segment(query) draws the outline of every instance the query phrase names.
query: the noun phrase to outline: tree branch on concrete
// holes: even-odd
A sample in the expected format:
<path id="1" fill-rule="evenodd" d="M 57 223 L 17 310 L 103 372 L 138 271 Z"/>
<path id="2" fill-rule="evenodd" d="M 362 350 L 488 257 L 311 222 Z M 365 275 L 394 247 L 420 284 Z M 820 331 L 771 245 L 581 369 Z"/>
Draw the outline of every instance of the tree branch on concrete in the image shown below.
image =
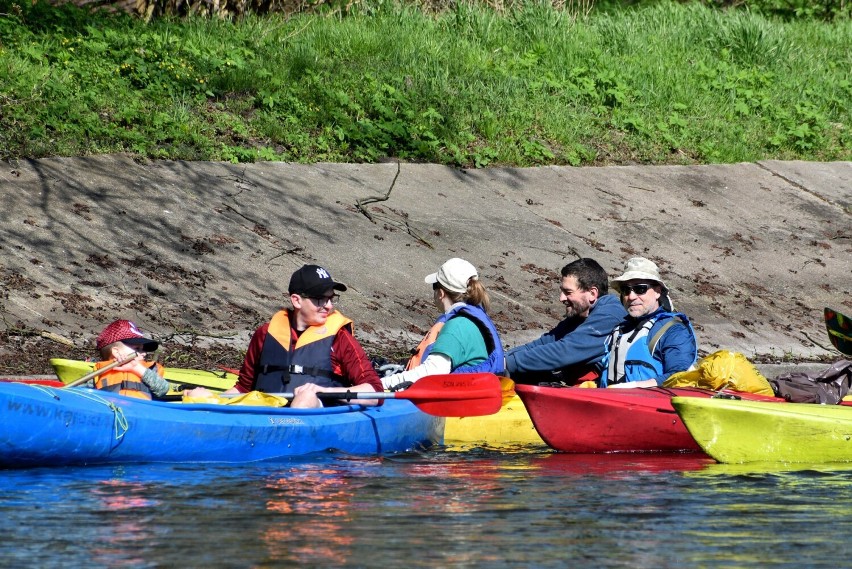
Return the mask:
<path id="1" fill-rule="evenodd" d="M 355 206 L 359 212 L 369 219 L 372 223 L 377 224 L 376 217 L 381 218 L 387 223 L 403 230 L 409 235 L 430 249 L 435 248 L 428 241 L 417 233 L 409 224 L 405 218 L 398 219 L 383 213 L 371 213 L 365 206 L 369 204 L 381 202 L 388 200 L 400 174 L 401 170 L 401 166 L 399 161 L 397 161 L 397 171 L 387 191 L 383 196 L 370 196 L 356 200 Z"/>

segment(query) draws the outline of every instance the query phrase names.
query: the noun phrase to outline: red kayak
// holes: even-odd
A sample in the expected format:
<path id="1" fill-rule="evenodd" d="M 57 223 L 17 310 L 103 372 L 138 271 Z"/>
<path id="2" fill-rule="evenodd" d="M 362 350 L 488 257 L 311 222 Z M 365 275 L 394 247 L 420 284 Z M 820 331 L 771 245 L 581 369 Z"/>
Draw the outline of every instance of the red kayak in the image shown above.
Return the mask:
<path id="1" fill-rule="evenodd" d="M 690 435 L 671 404 L 673 396 L 710 397 L 717 394 L 713 391 L 697 388 L 658 388 L 607 389 L 560 388 L 515 384 L 515 389 L 526 407 L 536 429 L 544 441 L 555 450 L 574 453 L 639 452 L 699 452 L 700 448 Z M 783 399 L 749 393 L 729 392 L 743 399 L 783 402 Z"/>
<path id="2" fill-rule="evenodd" d="M 34 385 L 39 385 L 47 387 L 54 387 L 61 388 L 66 385 L 58 379 L 19 377 L 9 377 L 0 377 L 0 382 L 5 383 L 24 383 Z"/>

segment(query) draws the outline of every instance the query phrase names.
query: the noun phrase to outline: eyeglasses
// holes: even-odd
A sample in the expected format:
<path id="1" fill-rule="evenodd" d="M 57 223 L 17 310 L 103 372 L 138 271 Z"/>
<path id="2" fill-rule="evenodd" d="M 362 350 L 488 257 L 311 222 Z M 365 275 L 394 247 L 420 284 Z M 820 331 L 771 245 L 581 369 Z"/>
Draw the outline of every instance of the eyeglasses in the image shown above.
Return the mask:
<path id="1" fill-rule="evenodd" d="M 642 283 L 644 284 L 626 285 L 621 285 L 621 294 L 624 296 L 628 296 L 632 291 L 638 296 L 644 295 L 653 285 Z"/>
<path id="2" fill-rule="evenodd" d="M 338 303 L 339 299 L 339 295 L 335 294 L 334 295 L 321 297 L 304 297 L 309 300 L 318 308 L 322 308 L 326 306 L 329 302 L 333 304 Z"/>

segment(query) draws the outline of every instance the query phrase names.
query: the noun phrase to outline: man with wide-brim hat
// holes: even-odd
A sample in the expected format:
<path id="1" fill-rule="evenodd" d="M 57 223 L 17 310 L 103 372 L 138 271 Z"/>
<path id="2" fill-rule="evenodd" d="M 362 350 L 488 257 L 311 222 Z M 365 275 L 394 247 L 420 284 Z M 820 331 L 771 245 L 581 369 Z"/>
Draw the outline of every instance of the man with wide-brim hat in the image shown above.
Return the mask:
<path id="1" fill-rule="evenodd" d="M 608 353 L 604 360 L 604 367 L 600 381 L 600 387 L 648 387 L 660 385 L 672 374 L 690 369 L 697 360 L 697 341 L 689 319 L 684 314 L 674 312 L 668 288 L 661 277 L 658 266 L 651 260 L 641 257 L 635 257 L 628 260 L 624 273 L 611 281 L 613 287 L 620 293 L 621 301 L 628 313 L 625 319 L 613 332 L 608 341 Z"/>
<path id="2" fill-rule="evenodd" d="M 656 301 L 657 307 L 662 306 L 669 311 L 673 310 L 668 288 L 660 276 L 658 266 L 651 260 L 641 257 L 635 257 L 628 260 L 624 274 L 611 279 L 611 285 L 618 293 L 622 292 L 625 286 L 647 284 L 655 290 L 647 297 Z M 630 315 L 638 317 L 651 311 L 641 311 L 635 307 L 632 312 L 627 302 L 622 301 Z M 646 302 L 641 302 L 642 306 L 653 304 Z M 632 303 L 637 308 L 640 303 Z"/>

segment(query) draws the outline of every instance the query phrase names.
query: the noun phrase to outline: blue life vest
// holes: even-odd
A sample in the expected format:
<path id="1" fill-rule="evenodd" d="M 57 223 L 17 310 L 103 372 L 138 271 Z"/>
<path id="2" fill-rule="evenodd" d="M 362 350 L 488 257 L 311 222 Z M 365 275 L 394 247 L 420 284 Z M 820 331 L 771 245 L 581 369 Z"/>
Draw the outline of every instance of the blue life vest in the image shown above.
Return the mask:
<path id="1" fill-rule="evenodd" d="M 309 383 L 313 383 L 323 387 L 344 387 L 343 378 L 334 372 L 331 359 L 332 347 L 337 333 L 345 327 L 352 331 L 352 321 L 336 311 L 330 314 L 323 326 L 312 326 L 303 331 L 296 342 L 295 346 L 291 346 L 290 314 L 288 310 L 281 310 L 273 316 L 262 348 L 256 373 L 255 390 L 269 393 L 292 392 L 296 387 Z"/>
<path id="2" fill-rule="evenodd" d="M 459 316 L 467 318 L 476 324 L 485 341 L 488 358 L 478 364 L 462 366 L 453 369 L 451 373 L 465 373 L 488 372 L 500 375 L 504 374 L 504 350 L 497 330 L 487 313 L 479 306 L 467 304 L 463 304 L 453 308 L 440 316 L 427 334 L 407 368 L 411 369 L 426 359 L 430 353 L 441 327 L 452 318 Z"/>
<path id="3" fill-rule="evenodd" d="M 664 373 L 662 358 L 653 357 L 659 341 L 668 329 L 678 323 L 684 324 L 694 337 L 694 329 L 685 314 L 661 311 L 628 332 L 624 330 L 625 324 L 618 325 L 607 341 L 607 352 L 602 363 L 603 369 L 600 380 L 600 387 L 605 387 L 610 384 L 656 379 L 662 377 Z"/>

